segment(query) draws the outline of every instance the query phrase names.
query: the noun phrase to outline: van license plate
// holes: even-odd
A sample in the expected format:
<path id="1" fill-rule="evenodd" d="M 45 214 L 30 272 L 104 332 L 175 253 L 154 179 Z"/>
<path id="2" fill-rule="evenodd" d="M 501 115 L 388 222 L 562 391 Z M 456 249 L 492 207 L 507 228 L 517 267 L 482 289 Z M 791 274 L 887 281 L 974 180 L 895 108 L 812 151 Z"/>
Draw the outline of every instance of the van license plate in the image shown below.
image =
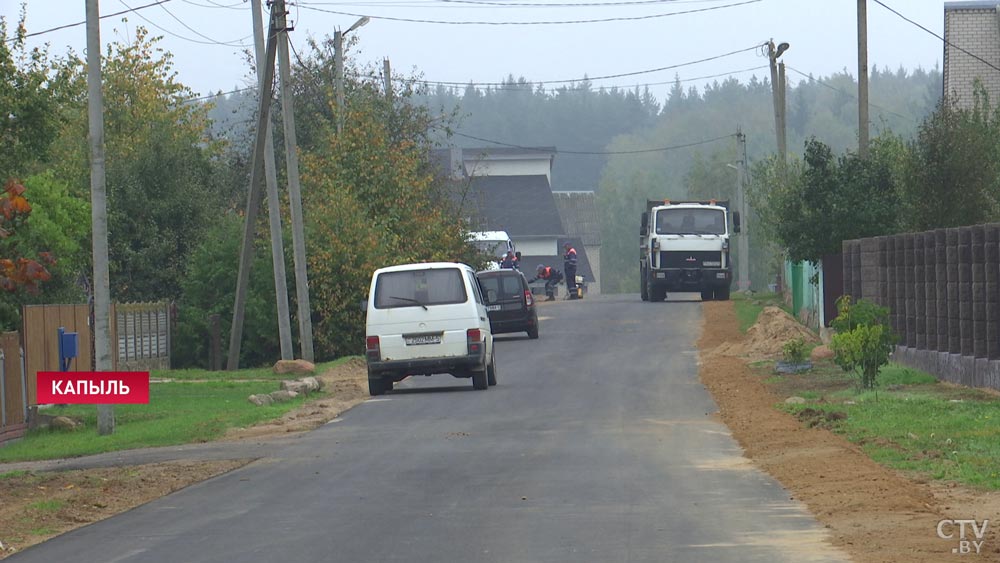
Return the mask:
<path id="1" fill-rule="evenodd" d="M 665 277 L 665 273 L 663 272 L 656 272 L 655 277 L 659 279 L 664 279 Z"/>
<path id="2" fill-rule="evenodd" d="M 437 344 L 441 343 L 441 335 L 419 335 L 421 336 L 405 337 L 404 340 L 406 345 L 414 345 Z"/>
<path id="3" fill-rule="evenodd" d="M 502 307 L 501 305 L 488 305 L 490 306 L 486 306 L 486 310 L 489 311 L 500 311 Z"/>

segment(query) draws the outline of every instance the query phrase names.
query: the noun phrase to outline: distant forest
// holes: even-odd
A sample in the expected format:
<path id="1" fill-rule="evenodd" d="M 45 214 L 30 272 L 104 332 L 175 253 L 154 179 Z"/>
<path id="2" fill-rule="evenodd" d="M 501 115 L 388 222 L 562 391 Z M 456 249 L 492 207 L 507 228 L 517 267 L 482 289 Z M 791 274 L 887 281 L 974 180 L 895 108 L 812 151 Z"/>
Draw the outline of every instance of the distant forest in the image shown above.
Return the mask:
<path id="1" fill-rule="evenodd" d="M 559 89 L 544 89 L 522 78 L 508 77 L 501 86 L 487 88 L 439 89 L 425 94 L 425 102 L 432 110 L 447 113 L 457 110 L 459 121 L 455 135 L 449 141 L 461 147 L 501 146 L 470 138 L 475 137 L 518 146 L 554 146 L 559 152 L 554 162 L 553 190 L 600 190 L 602 175 L 623 166 L 657 164 L 667 182 L 661 189 L 676 194 L 694 153 L 710 154 L 722 146 L 709 144 L 686 150 L 641 153 L 639 157 L 573 153 L 641 150 L 683 145 L 734 133 L 739 126 L 747 136 L 750 159 L 776 151 L 770 83 L 755 76 L 745 83 L 733 78 L 710 84 L 701 91 L 676 81 L 665 100 L 659 100 L 646 89 L 623 90 L 598 88 L 587 81 Z M 826 77 L 801 76 L 789 69 L 789 79 L 802 78 L 787 94 L 788 151 L 801 153 L 805 140 L 813 136 L 839 151 L 857 145 L 857 86 L 851 74 L 841 73 Z M 908 138 L 941 96 L 942 80 L 939 70 L 892 71 L 874 68 L 869 81 L 873 135 L 887 129 Z"/>
<path id="2" fill-rule="evenodd" d="M 735 133 L 738 129 L 746 135 L 749 165 L 777 152 L 770 82 L 755 76 L 744 82 L 732 77 L 701 88 L 685 87 L 678 78 L 663 101 L 641 87 L 630 90 L 600 88 L 586 81 L 553 90 L 510 75 L 499 87 L 417 88 L 410 102 L 426 106 L 431 114 L 442 116 L 431 136 L 439 145 L 453 144 L 468 148 L 500 146 L 555 147 L 553 190 L 596 190 L 602 226 L 602 283 L 604 291 L 637 291 L 638 279 L 634 262 L 638 214 L 647 198 L 733 197 L 737 173 L 727 165 L 738 161 Z M 824 77 L 806 76 L 789 67 L 790 88 L 787 93 L 787 144 L 791 159 L 800 156 L 807 140 L 815 138 L 839 153 L 857 147 L 857 84 L 847 71 Z M 938 70 L 872 69 L 870 77 L 870 115 L 873 137 L 887 131 L 909 140 L 940 98 L 943 78 Z M 209 115 L 215 133 L 248 147 L 254 91 L 217 98 Z M 767 257 L 770 265 L 752 264 L 751 271 L 757 288 L 768 282 L 774 256 Z M 766 256 L 765 241 L 750 239 L 754 260 Z"/>

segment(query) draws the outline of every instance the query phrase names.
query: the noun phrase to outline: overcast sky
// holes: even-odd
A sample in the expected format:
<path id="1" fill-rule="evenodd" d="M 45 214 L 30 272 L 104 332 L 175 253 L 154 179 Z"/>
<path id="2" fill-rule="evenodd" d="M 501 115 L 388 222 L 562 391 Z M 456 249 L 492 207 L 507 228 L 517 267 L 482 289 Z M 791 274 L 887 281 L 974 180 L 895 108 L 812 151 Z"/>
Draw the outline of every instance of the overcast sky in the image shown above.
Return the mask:
<path id="1" fill-rule="evenodd" d="M 766 69 L 743 71 L 768 64 L 766 58 L 753 50 L 657 72 L 640 72 L 700 60 L 752 47 L 771 38 L 791 45 L 785 56 L 790 84 L 802 78 L 790 69 L 819 76 L 845 70 L 857 74 L 857 0 L 294 0 L 289 17 L 295 28 L 290 37 L 299 54 L 305 53 L 306 38 L 331 35 L 338 26 L 346 31 L 361 15 L 371 16 L 371 22 L 351 33 L 359 40 L 350 56 L 361 62 L 379 63 L 388 57 L 395 73 L 420 73 L 430 81 L 495 83 L 510 74 L 541 82 L 635 73 L 629 76 L 593 81 L 597 86 L 652 84 L 653 93 L 662 100 L 675 76 L 701 88 L 710 75 L 731 74 L 742 80 L 769 75 Z M 200 94 L 245 87 L 248 69 L 241 45 L 252 46 L 252 19 L 249 0 L 169 0 L 164 3 L 102 20 L 102 43 L 125 40 L 139 24 L 164 37 L 161 46 L 174 54 L 179 80 Z M 869 64 L 894 69 L 940 68 L 942 53 L 941 41 L 871 0 L 868 5 Z M 85 20 L 85 0 L 27 0 L 27 32 L 34 33 Z M 943 28 L 943 2 L 930 0 L 880 0 L 940 36 Z M 65 52 L 68 46 L 83 54 L 86 26 L 81 25 L 32 37 L 29 45 L 50 44 L 53 55 Z M 148 4 L 157 0 L 100 0 L 102 16 Z M 16 23 L 22 1 L 0 0 L 0 16 Z M 391 20 L 387 18 L 449 22 L 519 22 L 511 25 L 449 24 Z M 527 23 L 614 19 L 619 21 L 541 25 Z"/>

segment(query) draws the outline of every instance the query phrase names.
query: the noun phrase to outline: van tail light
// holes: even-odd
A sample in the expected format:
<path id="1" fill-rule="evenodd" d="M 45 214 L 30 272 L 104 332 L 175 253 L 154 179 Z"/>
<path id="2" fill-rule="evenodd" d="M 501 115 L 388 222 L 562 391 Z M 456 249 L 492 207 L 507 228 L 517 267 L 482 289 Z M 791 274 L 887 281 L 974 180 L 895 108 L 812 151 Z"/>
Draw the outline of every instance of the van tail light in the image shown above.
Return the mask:
<path id="1" fill-rule="evenodd" d="M 478 355 L 482 353 L 483 347 L 481 330 L 477 328 L 473 329 L 468 329 L 467 333 L 468 351 L 469 355 Z"/>
<path id="2" fill-rule="evenodd" d="M 379 336 L 366 336 L 366 358 L 370 361 L 379 361 L 381 358 Z"/>
<path id="3" fill-rule="evenodd" d="M 534 302 L 532 294 L 530 290 L 525 290 L 524 293 L 525 303 L 527 307 L 530 307 L 534 305 Z"/>

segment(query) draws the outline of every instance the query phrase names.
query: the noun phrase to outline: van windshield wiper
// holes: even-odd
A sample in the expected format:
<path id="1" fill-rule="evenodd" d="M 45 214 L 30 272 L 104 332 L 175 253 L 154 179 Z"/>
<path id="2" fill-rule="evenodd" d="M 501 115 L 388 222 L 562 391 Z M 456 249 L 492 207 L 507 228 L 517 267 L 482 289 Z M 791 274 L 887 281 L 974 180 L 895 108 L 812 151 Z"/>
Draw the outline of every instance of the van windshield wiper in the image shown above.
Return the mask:
<path id="1" fill-rule="evenodd" d="M 414 303 L 420 305 L 425 310 L 429 310 L 425 304 L 418 300 L 410 298 L 397 296 L 389 296 L 389 298 Z"/>

